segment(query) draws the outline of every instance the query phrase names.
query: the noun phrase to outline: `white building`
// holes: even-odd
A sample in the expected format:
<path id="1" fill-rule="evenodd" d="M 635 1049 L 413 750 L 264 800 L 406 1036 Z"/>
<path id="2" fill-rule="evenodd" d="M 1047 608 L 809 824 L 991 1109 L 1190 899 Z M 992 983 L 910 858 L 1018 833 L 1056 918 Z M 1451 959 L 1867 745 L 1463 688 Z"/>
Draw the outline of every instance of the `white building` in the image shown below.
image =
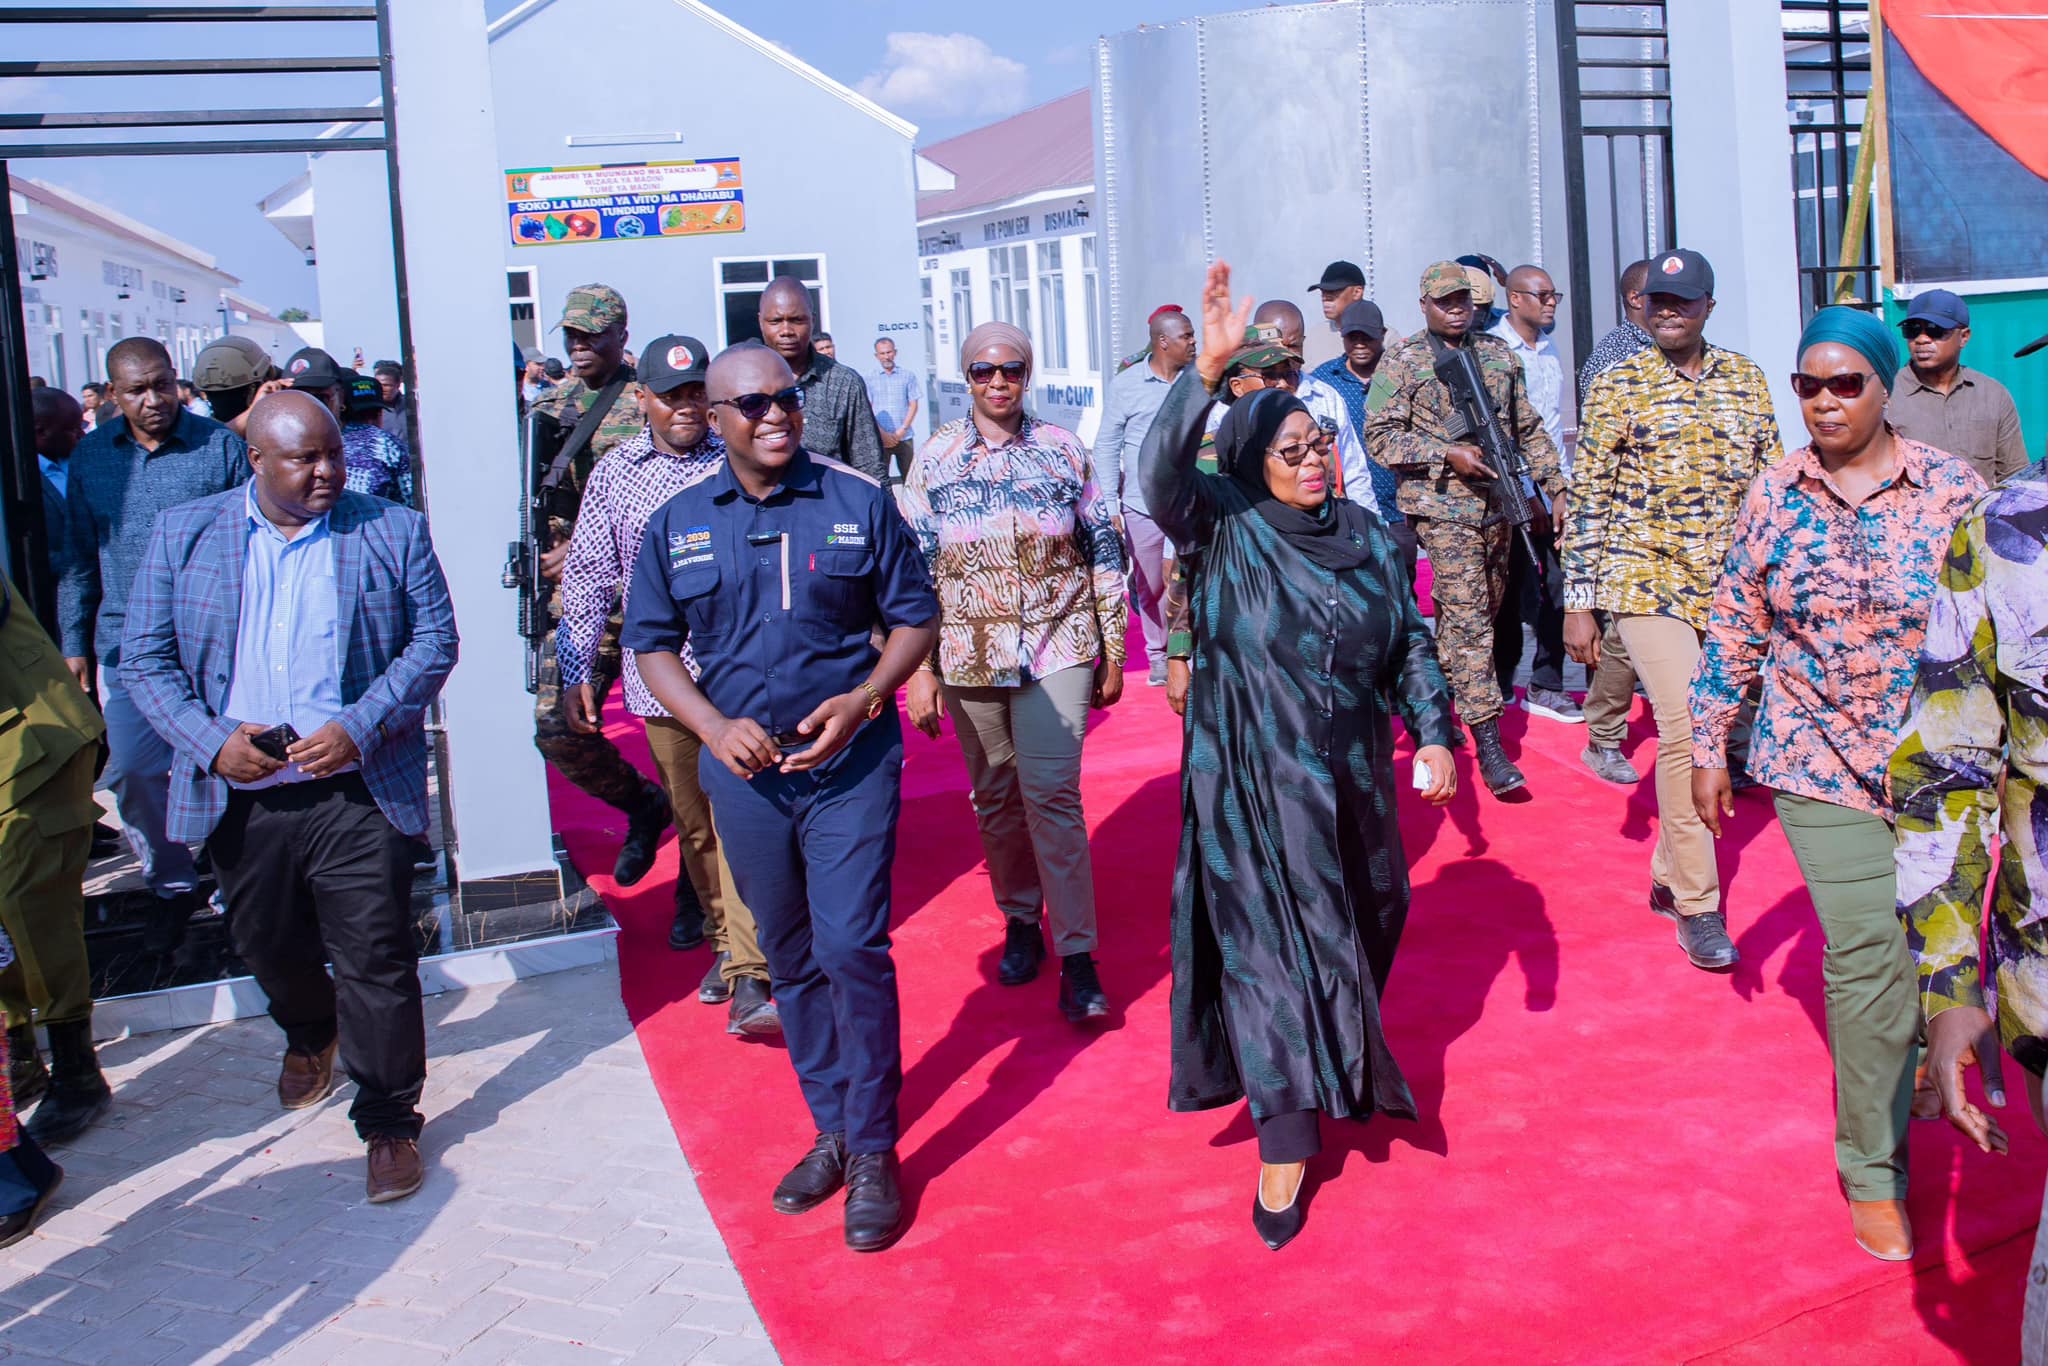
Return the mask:
<path id="1" fill-rule="evenodd" d="M 875 336 L 920 328 L 916 275 L 902 248 L 914 225 L 913 127 L 696 0 L 529 0 L 488 26 L 497 155 L 506 195 L 490 230 L 504 256 L 510 341 L 564 355 L 552 327 L 568 290 L 591 281 L 612 284 L 628 301 L 630 346 L 672 331 L 693 335 L 716 348 L 755 337 L 758 296 L 772 275 L 795 274 L 811 285 L 820 329 L 833 332 L 843 358 L 866 366 Z M 265 198 L 266 217 L 316 261 L 326 349 L 346 364 L 358 348 L 372 361 L 399 352 L 383 155 L 342 151 L 312 156 L 306 173 Z M 604 51 L 602 98 L 567 99 L 564 57 L 596 42 Z M 407 222 L 406 235 L 435 232 L 436 224 Z M 401 105 L 397 119 L 403 159 L 407 113 Z"/>
<path id="2" fill-rule="evenodd" d="M 1080 91 L 921 150 L 917 229 L 933 425 L 965 415 L 971 407 L 957 349 L 971 327 L 991 319 L 1014 323 L 1032 337 L 1035 355 L 1031 412 L 1092 442 L 1100 416 L 1104 385 L 1118 358 L 1103 354 L 1095 229 L 1094 139 L 1090 92 Z"/>
<path id="3" fill-rule="evenodd" d="M 224 332 L 223 294 L 240 280 L 219 268 L 214 257 L 104 205 L 44 181 L 10 176 L 8 185 L 22 269 L 30 373 L 67 390 L 104 378 L 104 354 L 116 341 L 133 336 L 154 336 L 166 345 L 181 375 L 190 375 L 197 352 Z"/>

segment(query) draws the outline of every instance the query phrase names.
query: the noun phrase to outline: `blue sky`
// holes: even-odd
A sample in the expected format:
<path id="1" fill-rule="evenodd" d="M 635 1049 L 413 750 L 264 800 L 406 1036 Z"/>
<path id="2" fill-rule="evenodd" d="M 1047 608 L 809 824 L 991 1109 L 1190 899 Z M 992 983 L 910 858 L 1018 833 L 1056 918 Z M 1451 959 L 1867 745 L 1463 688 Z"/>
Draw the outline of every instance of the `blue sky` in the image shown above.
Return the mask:
<path id="1" fill-rule="evenodd" d="M 1094 38 L 1140 24 L 1252 7 L 1244 0 L 1036 0 L 1031 4 L 961 4 L 956 0 L 713 0 L 731 17 L 921 126 L 921 141 L 933 142 L 1091 83 Z M 275 309 L 317 306 L 313 271 L 258 212 L 257 200 L 304 169 L 303 156 L 263 156 L 154 159 L 83 158 L 12 162 L 13 173 L 65 184 L 214 254 L 223 268 L 244 278 L 243 292 Z M 8 29 L 12 59 L 77 60 L 92 51 L 121 56 L 198 57 L 229 48 L 227 26 L 156 27 L 147 34 L 94 25 L 62 33 L 41 27 Z M 190 108 L 195 101 L 193 83 L 170 77 L 115 80 L 0 80 L 0 110 L 50 113 L 67 109 Z M 374 76 L 245 77 L 222 105 L 358 105 L 375 95 Z M 348 50 L 333 26 L 307 24 L 287 31 L 276 53 Z M 606 0 L 559 0 L 604 14 Z M 484 0 L 491 16 L 512 8 L 516 0 Z M 475 0 L 398 0 L 402 3 L 461 3 Z"/>

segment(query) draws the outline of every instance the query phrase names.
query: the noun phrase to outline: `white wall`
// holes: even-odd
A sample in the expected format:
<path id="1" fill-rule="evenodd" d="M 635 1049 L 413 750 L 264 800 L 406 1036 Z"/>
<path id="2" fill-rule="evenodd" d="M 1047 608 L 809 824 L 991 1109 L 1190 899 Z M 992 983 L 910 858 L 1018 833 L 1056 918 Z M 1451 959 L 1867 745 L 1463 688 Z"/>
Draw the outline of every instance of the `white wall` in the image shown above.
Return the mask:
<path id="1" fill-rule="evenodd" d="M 385 157 L 379 152 L 330 153 L 310 159 L 316 210 L 316 269 L 325 349 L 345 365 L 350 363 L 355 349 L 361 348 L 367 363 L 398 358 L 397 313 Z M 417 160 L 419 174 L 431 174 L 435 168 L 421 113 L 398 104 L 400 120 L 411 119 L 401 137 L 401 172 Z M 449 225 L 435 225 L 416 212 L 411 232 L 428 240 L 447 235 Z M 480 225 L 468 229 L 471 250 L 485 249 Z M 430 111 L 434 106 L 432 99 L 422 99 Z"/>

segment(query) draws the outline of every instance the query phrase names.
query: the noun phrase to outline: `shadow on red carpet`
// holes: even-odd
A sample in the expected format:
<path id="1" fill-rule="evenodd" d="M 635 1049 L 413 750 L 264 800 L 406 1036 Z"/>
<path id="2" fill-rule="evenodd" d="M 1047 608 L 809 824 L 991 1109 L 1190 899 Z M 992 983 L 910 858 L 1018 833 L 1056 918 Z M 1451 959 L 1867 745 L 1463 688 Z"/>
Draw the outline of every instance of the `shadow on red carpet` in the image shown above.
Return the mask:
<path id="1" fill-rule="evenodd" d="M 955 740 L 909 736 L 893 918 L 903 1006 L 905 1183 L 916 1221 L 892 1251 L 861 1257 L 843 1248 L 837 1201 L 796 1219 L 773 1213 L 767 1194 L 812 1136 L 785 1054 L 727 1037 L 723 1012 L 693 999 L 708 956 L 666 949 L 675 844 L 640 886 L 621 892 L 607 877 L 624 821 L 551 776 L 555 812 L 574 859 L 616 911 L 624 998 L 683 1149 L 775 1344 L 789 1363 L 1230 1360 L 1476 1362 L 2008 1362 L 2016 1358 L 2020 1305 L 2048 1149 L 2018 1108 L 2006 1116 L 2013 1155 L 1985 1158 L 1937 1122 L 1914 1125 L 1911 1206 L 1921 1249 L 1912 1265 L 1882 1265 L 1855 1249 L 1834 1174 L 1832 1096 L 1821 997 L 1819 929 L 1766 797 L 1745 795 L 1720 847 L 1730 922 L 1745 962 L 1728 976 L 1692 970 L 1645 902 L 1655 792 L 1604 785 L 1577 762 L 1584 731 L 1511 712 L 1504 728 L 1536 799 L 1512 808 L 1484 796 L 1462 751 L 1459 798 L 1442 813 L 1401 798 L 1415 899 L 1384 1007 L 1390 1038 L 1419 1103 L 1419 1122 L 1327 1123 L 1306 1232 L 1277 1255 L 1249 1227 L 1257 1151 L 1242 1106 L 1187 1116 L 1167 1112 L 1168 901 L 1180 822 L 1177 718 L 1135 672 L 1123 702 L 1093 726 L 1083 769 L 1100 908 L 1102 977 L 1120 1009 L 1106 1030 L 1077 1030 L 1056 1013 L 1057 972 L 1017 989 L 994 983 L 1001 939 Z M 1655 742 L 1639 707 L 1629 753 L 1647 772 Z M 610 733 L 651 772 L 638 724 L 615 721 Z"/>

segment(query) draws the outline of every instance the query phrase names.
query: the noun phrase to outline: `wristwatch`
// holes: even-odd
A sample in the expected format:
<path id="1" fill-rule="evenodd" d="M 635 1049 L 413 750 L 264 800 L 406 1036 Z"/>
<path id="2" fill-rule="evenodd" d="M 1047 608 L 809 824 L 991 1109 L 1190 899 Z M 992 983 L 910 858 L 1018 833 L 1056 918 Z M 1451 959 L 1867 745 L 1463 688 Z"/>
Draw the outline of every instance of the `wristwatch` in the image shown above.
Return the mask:
<path id="1" fill-rule="evenodd" d="M 870 721 L 877 720 L 883 711 L 885 703 L 881 694 L 871 683 L 864 681 L 857 686 L 869 695 L 870 703 L 866 712 L 866 719 Z"/>

